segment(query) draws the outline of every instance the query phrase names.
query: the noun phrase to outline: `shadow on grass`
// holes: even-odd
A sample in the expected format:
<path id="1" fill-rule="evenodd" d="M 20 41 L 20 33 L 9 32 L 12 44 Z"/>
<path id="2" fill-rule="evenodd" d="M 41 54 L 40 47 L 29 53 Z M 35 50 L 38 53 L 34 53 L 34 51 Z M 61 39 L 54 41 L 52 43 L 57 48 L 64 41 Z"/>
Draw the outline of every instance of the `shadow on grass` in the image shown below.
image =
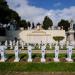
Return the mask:
<path id="1" fill-rule="evenodd" d="M 26 62 L 24 61 L 27 61 L 28 55 L 26 54 L 20 54 L 20 62 L 22 61 Z"/>
<path id="2" fill-rule="evenodd" d="M 11 59 L 12 57 L 13 59 L 15 55 L 13 54 L 6 55 L 7 59 L 8 57 L 7 61 Z"/>

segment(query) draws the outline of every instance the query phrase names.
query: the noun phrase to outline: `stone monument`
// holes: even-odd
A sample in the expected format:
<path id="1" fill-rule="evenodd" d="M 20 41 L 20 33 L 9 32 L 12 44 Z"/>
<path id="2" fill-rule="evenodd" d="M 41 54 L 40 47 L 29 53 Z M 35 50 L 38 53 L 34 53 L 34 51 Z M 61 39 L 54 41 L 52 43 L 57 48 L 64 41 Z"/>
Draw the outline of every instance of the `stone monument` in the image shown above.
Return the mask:
<path id="1" fill-rule="evenodd" d="M 73 20 L 71 20 L 70 25 L 70 30 L 67 32 L 71 35 L 69 35 L 69 39 L 70 43 L 74 41 L 74 35 L 73 24 Z"/>

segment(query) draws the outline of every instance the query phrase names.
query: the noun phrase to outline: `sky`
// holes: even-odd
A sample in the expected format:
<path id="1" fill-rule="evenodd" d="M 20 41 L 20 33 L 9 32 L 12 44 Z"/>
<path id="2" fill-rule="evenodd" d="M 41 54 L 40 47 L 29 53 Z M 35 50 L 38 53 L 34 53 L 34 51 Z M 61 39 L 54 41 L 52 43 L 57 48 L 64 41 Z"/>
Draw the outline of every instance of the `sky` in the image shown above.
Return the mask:
<path id="1" fill-rule="evenodd" d="M 42 21 L 43 21 L 45 16 L 49 16 L 49 18 L 51 18 L 53 22 L 54 23 L 52 24 L 56 26 L 58 22 L 62 19 L 69 20 L 69 22 L 72 18 L 75 22 L 75 0 L 6 0 L 10 8 L 16 11 L 21 17 L 21 19 L 26 19 L 26 20 L 31 22 L 38 23 L 38 22 L 42 23 Z"/>

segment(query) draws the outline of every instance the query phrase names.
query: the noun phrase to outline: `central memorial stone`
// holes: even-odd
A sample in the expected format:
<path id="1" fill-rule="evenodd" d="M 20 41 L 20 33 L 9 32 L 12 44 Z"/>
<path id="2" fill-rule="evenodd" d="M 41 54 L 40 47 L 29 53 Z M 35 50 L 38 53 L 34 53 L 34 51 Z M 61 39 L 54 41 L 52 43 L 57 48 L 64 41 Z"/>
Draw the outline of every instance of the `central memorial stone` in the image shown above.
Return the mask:
<path id="1" fill-rule="evenodd" d="M 36 30 L 24 30 L 19 33 L 19 35 L 18 35 L 19 37 L 18 38 L 24 41 L 25 43 L 32 43 L 32 44 L 35 44 L 38 43 L 38 44 L 41 44 L 41 40 L 43 43 L 49 43 L 52 44 L 53 42 L 57 42 L 53 39 L 53 36 L 63 36 L 64 38 L 63 41 L 65 41 L 66 39 L 65 31 L 64 30 L 61 30 L 61 31 L 60 30 L 43 30 L 43 29 L 38 29 L 38 30 L 37 29 Z M 17 35 L 16 33 L 15 35 Z M 17 32 L 16 32 L 17 33 Z M 16 36 L 15 36 L 16 37 Z M 35 40 L 34 40 L 35 39 Z"/>
<path id="2" fill-rule="evenodd" d="M 50 39 L 50 34 L 45 34 L 47 33 L 42 30 L 37 30 L 33 31 L 33 32 L 28 34 L 27 36 L 30 43 L 39 43 L 40 44 L 42 40 L 44 44 L 45 42 L 46 44 L 47 40 L 49 41 L 47 38 L 49 37 Z M 34 39 L 35 39 L 35 40 L 34 41 Z"/>

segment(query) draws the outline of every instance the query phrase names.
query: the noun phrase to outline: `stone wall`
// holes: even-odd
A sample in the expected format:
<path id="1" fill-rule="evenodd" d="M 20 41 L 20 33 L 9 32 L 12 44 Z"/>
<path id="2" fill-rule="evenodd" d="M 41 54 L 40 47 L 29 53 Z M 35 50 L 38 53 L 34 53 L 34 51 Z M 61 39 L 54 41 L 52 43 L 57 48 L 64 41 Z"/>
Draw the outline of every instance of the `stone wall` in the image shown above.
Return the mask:
<path id="1" fill-rule="evenodd" d="M 4 41 L 8 38 L 5 36 L 0 36 L 0 42 L 3 41 Z"/>

